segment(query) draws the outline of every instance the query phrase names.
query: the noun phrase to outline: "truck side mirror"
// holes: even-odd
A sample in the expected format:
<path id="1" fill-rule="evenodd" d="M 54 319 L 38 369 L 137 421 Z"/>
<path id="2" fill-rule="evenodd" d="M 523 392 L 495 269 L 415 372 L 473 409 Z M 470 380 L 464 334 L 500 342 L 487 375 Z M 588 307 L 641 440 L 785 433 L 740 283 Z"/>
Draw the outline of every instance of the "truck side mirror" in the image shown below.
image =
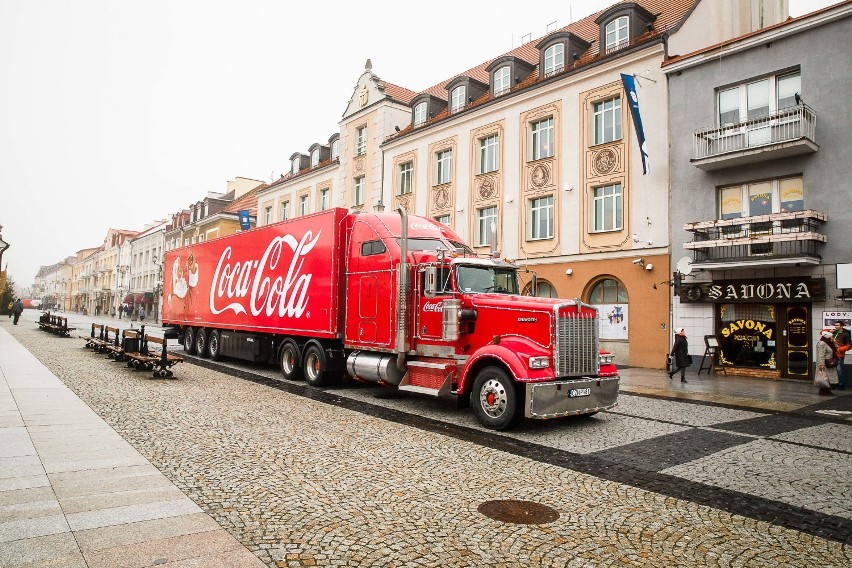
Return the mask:
<path id="1" fill-rule="evenodd" d="M 435 265 L 426 266 L 425 273 L 425 278 L 424 293 L 427 297 L 431 297 L 435 296 L 438 287 L 437 280 L 437 269 Z"/>

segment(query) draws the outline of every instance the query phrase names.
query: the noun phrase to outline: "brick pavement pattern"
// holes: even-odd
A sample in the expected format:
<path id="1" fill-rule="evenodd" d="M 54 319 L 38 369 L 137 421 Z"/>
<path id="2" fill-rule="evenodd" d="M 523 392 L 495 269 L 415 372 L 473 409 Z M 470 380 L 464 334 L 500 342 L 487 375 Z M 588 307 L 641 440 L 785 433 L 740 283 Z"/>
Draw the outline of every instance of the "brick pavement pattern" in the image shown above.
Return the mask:
<path id="1" fill-rule="evenodd" d="M 20 325 L 13 334 L 117 431 L 207 513 L 270 566 L 696 566 L 847 566 L 852 564 L 852 548 L 841 543 L 588 475 L 301 397 L 190 364 L 179 366 L 176 380 L 151 380 L 148 373 L 136 373 L 83 349 L 76 341 L 57 339 Z M 561 518 L 547 525 L 518 525 L 495 522 L 476 511 L 482 502 L 494 499 L 530 500 L 557 509 Z M 582 438 L 590 428 L 578 428 L 576 438 Z M 547 430 L 538 424 L 527 432 Z"/>

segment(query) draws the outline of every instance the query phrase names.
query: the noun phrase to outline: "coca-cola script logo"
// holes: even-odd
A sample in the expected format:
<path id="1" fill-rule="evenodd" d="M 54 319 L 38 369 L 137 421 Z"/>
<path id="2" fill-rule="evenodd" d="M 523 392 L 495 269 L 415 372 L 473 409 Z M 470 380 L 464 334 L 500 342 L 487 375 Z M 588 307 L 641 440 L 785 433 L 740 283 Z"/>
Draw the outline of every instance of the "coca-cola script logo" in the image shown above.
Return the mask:
<path id="1" fill-rule="evenodd" d="M 301 317 L 306 309 L 308 298 L 307 294 L 312 274 L 301 274 L 305 258 L 319 240 L 321 231 L 314 237 L 312 231 L 307 231 L 299 242 L 290 234 L 274 238 L 269 244 L 260 260 L 247 260 L 230 262 L 232 251 L 230 246 L 224 249 L 216 267 L 210 291 L 210 310 L 215 315 L 231 309 L 236 315 L 248 313 L 244 302 L 248 299 L 248 308 L 255 317 L 263 311 L 267 317 L 277 311 L 278 317 Z M 283 254 L 285 244 L 293 256 Z M 223 298 L 230 302 L 219 308 Z"/>
<path id="2" fill-rule="evenodd" d="M 424 312 L 442 312 L 443 305 L 443 301 L 439 301 L 437 302 L 424 304 L 423 309 Z"/>

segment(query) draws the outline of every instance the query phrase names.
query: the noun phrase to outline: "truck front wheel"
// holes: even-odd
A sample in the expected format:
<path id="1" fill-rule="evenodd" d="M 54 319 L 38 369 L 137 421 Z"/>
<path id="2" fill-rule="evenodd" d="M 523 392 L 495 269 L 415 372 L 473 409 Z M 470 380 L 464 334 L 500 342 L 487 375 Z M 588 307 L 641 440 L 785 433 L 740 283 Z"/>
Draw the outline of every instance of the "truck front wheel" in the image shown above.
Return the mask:
<path id="1" fill-rule="evenodd" d="M 503 369 L 493 366 L 484 368 L 479 374 L 475 380 L 471 394 L 471 402 L 474 412 L 481 423 L 489 429 L 500 430 L 506 430 L 517 424 L 523 416 L 521 409 L 522 398 L 518 394 L 513 381 Z"/>
<path id="2" fill-rule="evenodd" d="M 316 387 L 325 386 L 328 382 L 327 363 L 325 353 L 323 349 L 316 345 L 310 345 L 306 350 L 303 357 L 303 368 L 305 381 L 310 385 Z"/>
<path id="3" fill-rule="evenodd" d="M 184 348 L 187 353 L 191 355 L 195 355 L 195 330 L 191 327 L 187 327 L 184 332 Z"/>
<path id="4" fill-rule="evenodd" d="M 291 341 L 285 341 L 281 347 L 280 354 L 280 365 L 283 379 L 292 381 L 301 379 L 302 373 L 299 364 L 299 351 L 297 345 Z"/>

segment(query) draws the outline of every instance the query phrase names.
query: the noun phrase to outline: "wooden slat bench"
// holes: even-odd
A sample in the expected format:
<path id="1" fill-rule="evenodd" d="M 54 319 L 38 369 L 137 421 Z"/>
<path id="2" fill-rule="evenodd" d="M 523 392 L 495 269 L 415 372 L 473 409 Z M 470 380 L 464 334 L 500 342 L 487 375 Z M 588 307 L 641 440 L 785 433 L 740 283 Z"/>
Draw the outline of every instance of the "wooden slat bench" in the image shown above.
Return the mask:
<path id="1" fill-rule="evenodd" d="M 57 315 L 51 315 L 50 312 L 45 312 L 40 316 L 38 324 L 41 329 L 63 337 L 70 337 L 70 332 L 77 328 L 68 328 L 67 319 Z"/>
<path id="2" fill-rule="evenodd" d="M 85 348 L 91 348 L 97 352 L 101 352 L 102 348 L 109 343 L 105 333 L 105 326 L 101 324 L 97 324 L 93 323 L 90 336 L 83 338 L 86 341 Z"/>
<path id="3" fill-rule="evenodd" d="M 108 358 L 114 359 L 118 361 L 124 360 L 124 355 L 123 344 L 120 342 L 121 330 L 118 328 L 107 326 L 105 329 L 105 334 L 107 342 L 101 347 L 101 352 L 106 354 Z M 110 341 L 110 334 L 113 334 L 113 339 Z"/>
<path id="4" fill-rule="evenodd" d="M 144 334 L 144 325 L 139 335 L 142 339 L 140 343 L 138 352 L 124 352 L 128 366 L 140 370 L 149 371 L 153 370 L 153 377 L 172 377 L 173 373 L 169 368 L 180 362 L 184 361 L 184 357 L 168 353 L 168 338 Z M 159 345 L 159 348 L 152 348 L 151 344 Z"/>

